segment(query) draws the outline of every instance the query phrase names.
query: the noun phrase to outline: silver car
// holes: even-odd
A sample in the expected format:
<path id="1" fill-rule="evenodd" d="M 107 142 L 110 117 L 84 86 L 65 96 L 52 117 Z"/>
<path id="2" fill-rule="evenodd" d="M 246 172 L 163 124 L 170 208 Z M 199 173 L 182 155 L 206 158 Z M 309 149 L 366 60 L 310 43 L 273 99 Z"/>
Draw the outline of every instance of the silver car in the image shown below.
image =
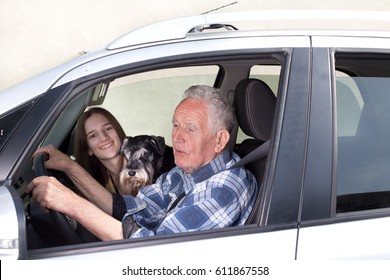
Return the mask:
<path id="1" fill-rule="evenodd" d="M 202 263 L 229 262 L 233 255 L 244 257 L 237 265 L 257 265 L 255 259 L 281 260 L 328 259 L 390 259 L 390 98 L 390 33 L 385 31 L 343 30 L 345 20 L 353 21 L 362 14 L 345 13 L 341 14 L 314 13 L 288 14 L 269 11 L 228 14 L 208 14 L 169 20 L 137 29 L 110 43 L 104 49 L 86 54 L 0 93 L 0 259 L 128 259 L 135 258 L 140 262 L 164 262 L 164 255 L 172 263 L 185 260 L 185 251 L 201 258 Z M 255 174 L 260 188 L 255 209 L 245 226 L 108 242 L 71 242 L 69 236 L 77 233 L 68 230 L 51 215 L 37 207 L 25 191 L 27 185 L 36 175 L 31 156 L 39 146 L 51 144 L 72 157 L 74 149 L 73 133 L 78 116 L 88 108 L 96 106 L 106 108 L 118 118 L 128 135 L 150 134 L 163 136 L 170 146 L 171 116 L 185 89 L 194 84 L 204 84 L 220 88 L 237 111 L 237 123 L 229 146 L 243 157 L 264 144 L 269 145 L 262 156 L 246 165 Z M 370 13 L 358 22 L 369 23 L 381 20 L 388 24 L 389 14 Z M 338 29 L 323 28 L 310 29 L 310 24 L 318 25 L 318 20 L 327 16 Z M 280 25 L 292 28 L 274 29 L 266 27 L 271 21 L 283 19 Z M 300 19 L 306 20 L 304 28 L 298 29 L 293 24 Z M 255 83 L 266 85 L 262 88 L 236 85 Z M 240 106 L 237 97 L 244 95 L 248 102 Z"/>

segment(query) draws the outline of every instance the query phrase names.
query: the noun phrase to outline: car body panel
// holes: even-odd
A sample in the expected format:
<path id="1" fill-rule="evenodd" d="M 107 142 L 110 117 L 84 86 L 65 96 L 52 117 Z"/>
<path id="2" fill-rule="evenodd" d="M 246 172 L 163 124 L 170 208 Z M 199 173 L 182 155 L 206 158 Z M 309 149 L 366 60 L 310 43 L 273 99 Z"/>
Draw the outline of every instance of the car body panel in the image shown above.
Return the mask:
<path id="1" fill-rule="evenodd" d="M 2 207 L 0 218 L 0 222 L 2 229 L 0 232 L 0 259 L 17 259 L 19 256 L 19 232 L 18 217 L 16 213 L 16 209 L 11 195 L 6 187 L 0 185 L 0 204 Z"/>
<path id="2" fill-rule="evenodd" d="M 355 49 L 360 47 L 361 48 L 380 49 L 382 50 L 390 48 L 390 33 L 382 33 L 377 35 L 380 37 L 372 38 L 373 34 L 362 34 L 358 37 L 352 36 L 333 36 L 329 34 L 327 35 L 314 37 L 312 44 L 316 48 L 324 47 L 343 48 L 351 48 Z"/>
<path id="3" fill-rule="evenodd" d="M 306 21 L 310 20 L 321 21 L 325 24 L 330 21 L 338 21 L 342 22 L 347 21 L 351 26 L 352 23 L 366 25 L 372 22 L 380 22 L 389 23 L 389 13 L 385 11 L 380 12 L 376 11 L 364 12 L 359 11 L 311 10 L 295 10 L 292 12 L 289 10 L 273 10 L 259 11 L 255 10 L 253 11 L 245 11 L 234 13 L 205 13 L 201 15 L 170 19 L 138 28 L 129 33 L 122 36 L 108 45 L 106 49 L 115 49 L 147 43 L 173 40 L 185 38 L 189 33 L 201 32 L 205 28 L 214 25 L 232 24 L 246 22 L 250 22 L 252 26 L 258 29 L 264 29 L 263 25 L 268 29 L 272 29 L 272 26 L 278 24 L 282 21 L 289 22 L 295 28 L 297 23 L 306 28 Z M 285 23 L 284 27 L 289 26 Z"/>
<path id="4" fill-rule="evenodd" d="M 191 257 L 199 258 L 205 263 L 213 263 L 217 261 L 221 263 L 227 263 L 231 262 L 231 255 L 233 251 L 236 256 L 245 256 L 249 250 L 253 252 L 260 250 L 264 259 L 275 260 L 293 260 L 295 257 L 297 229 L 284 229 L 271 232 L 264 232 L 205 239 L 178 242 L 162 244 L 156 244 L 152 246 L 137 247 L 126 249 L 126 246 L 118 246 L 113 250 L 107 250 L 102 249 L 98 251 L 94 250 L 91 254 L 84 250 L 70 252 L 72 254 L 67 256 L 66 252 L 59 256 L 49 254 L 45 257 L 41 257 L 38 259 L 61 259 L 65 260 L 74 258 L 75 253 L 78 259 L 92 260 L 113 259 L 126 259 L 130 255 L 137 255 L 136 261 L 142 263 L 155 261 L 161 263 L 161 256 L 165 255 L 169 250 L 169 262 L 172 263 L 183 261 L 183 252 L 191 252 Z M 209 248 L 208 253 L 204 255 L 204 248 Z M 260 260 L 253 260 L 253 266 Z M 248 261 L 243 258 L 243 262 Z"/>
<path id="5" fill-rule="evenodd" d="M 306 227 L 299 228 L 299 243 L 297 257 L 298 260 L 320 259 L 328 259 L 369 260 L 390 259 L 390 245 L 386 241 L 390 233 L 390 217 L 384 217 L 382 218 L 364 219 L 360 221 L 341 222 L 332 224 Z"/>
<path id="6" fill-rule="evenodd" d="M 46 71 L 31 78 L 25 81 L 23 81 L 0 92 L 0 98 L 6 100 L 0 104 L 0 116 L 15 106 L 23 104 L 46 92 L 64 75 L 72 70 L 72 69 L 84 64 L 87 62 L 107 54 L 101 51 L 97 51 L 92 53 L 81 56 Z"/>
<path id="7" fill-rule="evenodd" d="M 109 68 L 119 67 L 124 65 L 141 62 L 146 63 L 148 59 L 153 63 L 160 60 L 161 61 L 167 58 L 173 57 L 178 57 L 187 55 L 196 56 L 196 55 L 205 56 L 220 52 L 227 52 L 237 50 L 245 52 L 245 50 L 254 52 L 258 48 L 280 48 L 291 47 L 304 47 L 308 45 L 308 39 L 304 36 L 294 37 L 293 41 L 290 37 L 268 37 L 264 38 L 260 37 L 240 37 L 240 41 L 233 38 L 223 38 L 211 41 L 206 40 L 192 41 L 190 43 L 184 42 L 178 42 L 174 44 L 167 43 L 163 45 L 151 46 L 140 49 L 140 48 L 129 51 L 122 50 L 121 52 L 99 59 L 93 60 L 87 63 L 65 75 L 57 82 L 56 86 L 76 79 L 88 75 L 94 74 Z"/>

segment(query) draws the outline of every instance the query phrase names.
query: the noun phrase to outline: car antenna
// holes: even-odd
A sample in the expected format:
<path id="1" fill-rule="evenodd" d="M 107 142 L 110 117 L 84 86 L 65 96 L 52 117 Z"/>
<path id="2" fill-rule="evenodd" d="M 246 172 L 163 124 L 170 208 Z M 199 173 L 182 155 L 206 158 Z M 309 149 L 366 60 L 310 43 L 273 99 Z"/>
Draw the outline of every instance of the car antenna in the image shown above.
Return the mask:
<path id="1" fill-rule="evenodd" d="M 208 13 L 216 11 L 229 6 L 233 5 L 238 3 L 238 1 L 235 1 L 228 4 L 224 5 L 223 5 L 219 7 L 208 11 L 201 14 L 208 14 Z"/>

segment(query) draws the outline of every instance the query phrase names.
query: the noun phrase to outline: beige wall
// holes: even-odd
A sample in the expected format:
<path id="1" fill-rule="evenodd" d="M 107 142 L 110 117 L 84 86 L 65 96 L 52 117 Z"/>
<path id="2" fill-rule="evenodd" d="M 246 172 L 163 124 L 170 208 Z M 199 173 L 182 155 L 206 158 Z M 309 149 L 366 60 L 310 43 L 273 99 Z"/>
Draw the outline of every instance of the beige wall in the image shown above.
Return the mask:
<path id="1" fill-rule="evenodd" d="M 0 90 L 5 88 L 79 55 L 80 52 L 92 50 L 103 47 L 109 42 L 138 26 L 173 17 L 199 14 L 236 1 L 232 0 L 91 0 L 0 0 Z M 390 10 L 390 1 L 386 0 L 274 0 L 270 1 L 258 0 L 238 0 L 238 3 L 220 10 L 226 12 L 238 10 L 267 9 L 335 9 L 379 10 Z"/>

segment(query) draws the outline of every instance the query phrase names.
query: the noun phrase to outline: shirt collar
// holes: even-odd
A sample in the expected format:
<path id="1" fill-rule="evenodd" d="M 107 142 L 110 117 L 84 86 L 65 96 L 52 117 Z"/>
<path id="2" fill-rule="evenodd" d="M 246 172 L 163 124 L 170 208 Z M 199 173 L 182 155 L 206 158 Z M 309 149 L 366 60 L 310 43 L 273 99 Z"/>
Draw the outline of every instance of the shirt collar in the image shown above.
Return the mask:
<path id="1" fill-rule="evenodd" d="M 231 152 L 228 150 L 224 151 L 224 152 L 208 163 L 190 174 L 186 175 L 191 178 L 194 183 L 198 183 L 203 181 L 209 178 L 215 174 L 226 169 L 227 164 L 232 158 Z"/>

